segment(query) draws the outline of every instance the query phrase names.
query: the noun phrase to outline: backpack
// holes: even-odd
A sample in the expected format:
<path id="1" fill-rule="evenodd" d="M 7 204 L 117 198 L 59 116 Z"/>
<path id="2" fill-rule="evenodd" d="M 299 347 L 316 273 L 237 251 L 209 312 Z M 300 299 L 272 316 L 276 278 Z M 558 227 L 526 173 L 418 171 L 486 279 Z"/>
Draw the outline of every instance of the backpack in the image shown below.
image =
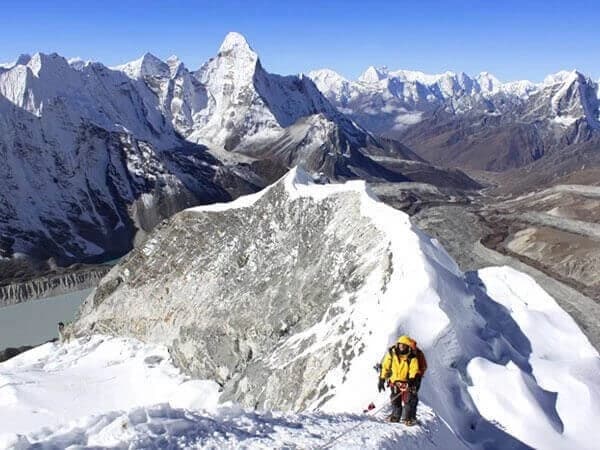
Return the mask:
<path id="1" fill-rule="evenodd" d="M 424 376 L 427 369 L 427 362 L 425 356 L 423 352 L 420 348 L 416 347 L 413 352 L 415 353 L 415 357 L 417 358 L 419 366 L 419 373 L 422 377 Z"/>

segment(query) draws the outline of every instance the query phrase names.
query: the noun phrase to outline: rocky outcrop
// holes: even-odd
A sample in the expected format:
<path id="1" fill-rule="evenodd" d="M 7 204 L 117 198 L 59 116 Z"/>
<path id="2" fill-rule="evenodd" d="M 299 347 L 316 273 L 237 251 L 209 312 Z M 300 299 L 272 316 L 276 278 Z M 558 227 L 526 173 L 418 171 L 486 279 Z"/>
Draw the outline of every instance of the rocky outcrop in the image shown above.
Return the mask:
<path id="1" fill-rule="evenodd" d="M 268 405 L 297 409 L 325 399 L 328 388 L 322 381 L 332 364 L 340 364 L 354 356 L 346 343 L 337 340 L 317 354 L 301 354 L 317 342 L 314 336 L 301 340 L 296 348 L 289 341 L 296 334 L 315 326 L 324 319 L 341 334 L 350 324 L 336 321 L 336 315 L 369 288 L 369 279 L 385 291 L 392 267 L 389 243 L 370 221 L 361 218 L 360 192 L 352 190 L 318 201 L 308 198 L 293 198 L 287 186 L 294 179 L 292 175 L 265 191 L 252 207 L 210 208 L 184 211 L 153 233 L 144 245 L 134 251 L 104 278 L 94 294 L 84 302 L 80 319 L 74 328 L 78 331 L 94 330 L 135 335 L 144 339 L 168 342 L 175 361 L 189 372 L 199 377 L 215 379 L 225 388 L 224 397 L 237 399 L 248 405 Z M 298 373 L 298 377 L 288 377 L 289 370 Z M 308 175 L 301 173 L 302 182 L 309 180 Z M 285 371 L 279 365 L 290 365 Z"/>
<path id="2" fill-rule="evenodd" d="M 22 346 L 20 347 L 11 347 L 4 349 L 0 350 L 0 362 L 3 362 L 8 360 L 24 352 L 32 349 L 34 347 L 30 346 Z"/>

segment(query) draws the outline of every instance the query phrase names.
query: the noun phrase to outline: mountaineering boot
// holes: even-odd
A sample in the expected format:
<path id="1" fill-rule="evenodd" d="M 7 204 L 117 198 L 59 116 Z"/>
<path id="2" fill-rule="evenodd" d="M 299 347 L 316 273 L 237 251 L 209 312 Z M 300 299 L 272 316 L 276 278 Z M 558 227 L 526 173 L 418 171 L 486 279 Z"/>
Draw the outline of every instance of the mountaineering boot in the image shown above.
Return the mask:
<path id="1" fill-rule="evenodd" d="M 418 423 L 416 419 L 406 419 L 403 421 L 404 425 L 409 426 L 414 426 L 418 424 Z"/>
<path id="2" fill-rule="evenodd" d="M 400 422 L 400 418 L 397 416 L 393 414 L 391 414 L 387 419 L 389 422 L 396 423 Z"/>

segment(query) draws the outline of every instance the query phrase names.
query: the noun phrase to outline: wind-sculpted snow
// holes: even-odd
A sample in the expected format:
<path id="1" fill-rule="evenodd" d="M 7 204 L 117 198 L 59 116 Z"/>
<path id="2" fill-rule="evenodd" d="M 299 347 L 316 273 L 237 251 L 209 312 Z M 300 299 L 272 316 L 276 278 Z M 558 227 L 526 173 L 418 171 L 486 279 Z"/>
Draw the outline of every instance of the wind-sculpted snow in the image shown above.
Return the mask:
<path id="1" fill-rule="evenodd" d="M 176 364 L 194 376 L 216 380 L 222 387 L 221 401 L 232 400 L 246 406 L 279 410 L 339 412 L 359 411 L 375 397 L 384 401 L 385 396 L 375 394 L 375 372 L 371 369 L 398 335 L 406 333 L 417 339 L 431 363 L 420 396 L 467 447 L 483 448 L 487 445 L 504 448 L 543 447 L 552 440 L 591 448 L 599 437 L 594 427 L 600 393 L 599 356 L 575 324 L 530 278 L 507 269 L 464 276 L 440 245 L 412 226 L 407 215 L 379 202 L 359 181 L 330 185 L 314 185 L 309 174 L 297 169 L 268 189 L 233 203 L 196 208 L 180 213 L 111 271 L 85 303 L 72 333 L 109 332 L 167 345 Z M 541 346 L 536 329 L 542 330 L 548 342 L 566 342 L 566 348 L 552 352 Z M 519 427 L 512 418 L 520 408 L 541 412 L 538 417 L 519 416 Z M 497 378 L 498 368 L 507 371 L 502 386 L 490 385 L 487 376 Z M 589 401 L 583 403 L 584 391 L 573 397 L 578 389 L 587 389 Z M 497 289 L 496 282 L 519 290 Z M 553 373 L 563 381 L 555 384 Z M 518 293 L 529 293 L 531 300 Z"/>

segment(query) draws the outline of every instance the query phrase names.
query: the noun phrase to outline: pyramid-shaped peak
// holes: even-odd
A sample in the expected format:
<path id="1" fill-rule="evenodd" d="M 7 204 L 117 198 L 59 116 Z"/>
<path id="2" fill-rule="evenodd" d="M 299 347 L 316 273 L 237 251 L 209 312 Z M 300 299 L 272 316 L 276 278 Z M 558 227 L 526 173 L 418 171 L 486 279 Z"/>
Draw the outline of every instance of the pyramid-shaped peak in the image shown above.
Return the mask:
<path id="1" fill-rule="evenodd" d="M 159 58 L 151 53 L 147 52 L 137 61 L 142 71 L 146 74 L 156 74 L 165 71 L 167 64 Z"/>
<path id="2" fill-rule="evenodd" d="M 359 81 L 366 83 L 375 83 L 387 77 L 388 73 L 388 69 L 386 67 L 376 68 L 374 66 L 370 66 L 359 78 Z"/>
<path id="3" fill-rule="evenodd" d="M 170 73 L 169 66 L 159 58 L 148 52 L 146 52 L 138 59 L 114 68 L 115 69 L 123 72 L 131 78 L 140 79 L 150 76 L 151 77 L 168 77 Z"/>
<path id="4" fill-rule="evenodd" d="M 219 52 L 240 52 L 255 53 L 248 43 L 245 37 L 241 34 L 237 32 L 229 32 L 226 36 L 223 42 L 220 47 Z"/>

